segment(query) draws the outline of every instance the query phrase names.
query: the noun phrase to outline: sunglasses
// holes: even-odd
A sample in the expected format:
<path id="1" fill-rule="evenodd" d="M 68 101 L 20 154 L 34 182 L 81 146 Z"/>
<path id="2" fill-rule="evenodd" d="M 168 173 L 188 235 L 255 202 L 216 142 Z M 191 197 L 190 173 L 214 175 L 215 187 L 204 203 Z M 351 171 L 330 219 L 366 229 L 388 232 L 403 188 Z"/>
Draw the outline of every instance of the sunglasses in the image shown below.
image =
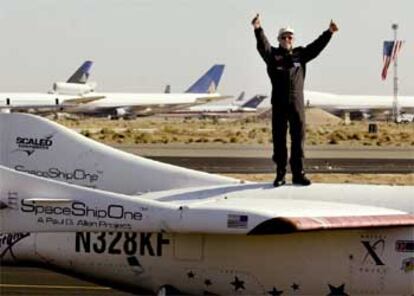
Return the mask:
<path id="1" fill-rule="evenodd" d="M 279 37 L 283 40 L 292 40 L 293 38 L 294 37 L 290 35 L 287 35 Z"/>

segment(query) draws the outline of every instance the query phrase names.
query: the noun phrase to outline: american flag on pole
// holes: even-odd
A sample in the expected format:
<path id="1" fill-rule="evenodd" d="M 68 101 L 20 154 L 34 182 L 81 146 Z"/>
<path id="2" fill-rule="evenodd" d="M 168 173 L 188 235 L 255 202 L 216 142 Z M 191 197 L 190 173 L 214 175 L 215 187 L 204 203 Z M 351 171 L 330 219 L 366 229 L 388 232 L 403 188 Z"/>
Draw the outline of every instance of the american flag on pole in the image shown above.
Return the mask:
<path id="1" fill-rule="evenodd" d="M 390 65 L 392 61 L 394 61 L 400 50 L 402 46 L 403 42 L 402 40 L 401 40 L 394 41 L 384 41 L 383 48 L 383 61 L 384 63 L 381 76 L 382 76 L 382 80 L 385 80 L 387 76 L 387 72 Z"/>

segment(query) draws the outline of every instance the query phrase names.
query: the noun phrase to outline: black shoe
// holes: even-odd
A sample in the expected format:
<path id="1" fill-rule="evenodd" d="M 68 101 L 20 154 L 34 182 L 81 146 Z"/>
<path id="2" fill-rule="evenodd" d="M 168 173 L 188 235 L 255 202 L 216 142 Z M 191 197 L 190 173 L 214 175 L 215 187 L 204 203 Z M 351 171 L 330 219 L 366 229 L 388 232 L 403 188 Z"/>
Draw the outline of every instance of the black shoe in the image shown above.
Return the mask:
<path id="1" fill-rule="evenodd" d="M 281 175 L 278 174 L 273 183 L 274 188 L 275 187 L 279 187 L 284 185 L 285 184 L 286 184 L 285 178 L 285 174 Z"/>
<path id="2" fill-rule="evenodd" d="M 300 174 L 292 177 L 292 183 L 296 185 L 298 185 L 307 186 L 311 184 L 311 181 L 304 175 L 306 174 Z"/>

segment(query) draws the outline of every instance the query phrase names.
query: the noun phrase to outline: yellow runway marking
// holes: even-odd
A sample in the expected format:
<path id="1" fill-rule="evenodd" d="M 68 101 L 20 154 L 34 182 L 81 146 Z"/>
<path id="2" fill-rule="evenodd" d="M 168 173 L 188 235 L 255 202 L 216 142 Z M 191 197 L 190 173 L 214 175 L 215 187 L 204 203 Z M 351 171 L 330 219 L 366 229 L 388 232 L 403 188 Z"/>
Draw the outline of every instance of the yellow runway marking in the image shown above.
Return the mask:
<path id="1" fill-rule="evenodd" d="M 36 285 L 16 284 L 0 284 L 0 288 L 25 288 L 44 289 L 73 289 L 92 290 L 109 290 L 111 289 L 107 287 L 103 287 L 83 286 L 72 286 L 52 285 Z"/>

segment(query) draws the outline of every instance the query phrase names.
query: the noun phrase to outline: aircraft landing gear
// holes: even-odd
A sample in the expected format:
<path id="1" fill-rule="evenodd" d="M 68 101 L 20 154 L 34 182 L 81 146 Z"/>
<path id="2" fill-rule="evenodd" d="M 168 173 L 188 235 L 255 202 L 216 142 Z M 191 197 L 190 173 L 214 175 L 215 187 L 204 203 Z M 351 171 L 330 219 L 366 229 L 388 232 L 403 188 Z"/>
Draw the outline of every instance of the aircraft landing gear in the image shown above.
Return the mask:
<path id="1" fill-rule="evenodd" d="M 164 296 L 181 295 L 186 295 L 174 287 L 170 285 L 162 285 L 158 290 L 156 294 L 156 296 Z"/>

